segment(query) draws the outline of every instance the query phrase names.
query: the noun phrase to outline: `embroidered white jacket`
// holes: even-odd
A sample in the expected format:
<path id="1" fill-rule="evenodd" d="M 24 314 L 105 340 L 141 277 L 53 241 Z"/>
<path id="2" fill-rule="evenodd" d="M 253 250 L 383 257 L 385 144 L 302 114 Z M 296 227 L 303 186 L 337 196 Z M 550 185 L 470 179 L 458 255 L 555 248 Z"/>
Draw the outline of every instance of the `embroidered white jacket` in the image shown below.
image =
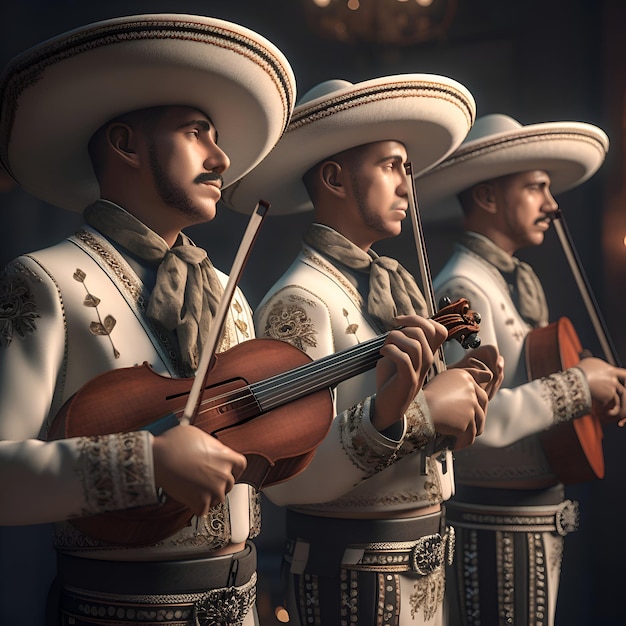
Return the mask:
<path id="1" fill-rule="evenodd" d="M 50 525 L 41 523 L 140 505 L 156 503 L 150 435 L 147 431 L 103 436 L 98 440 L 82 437 L 46 442 L 48 429 L 59 408 L 86 382 L 103 371 L 148 363 L 159 374 L 177 376 L 176 352 L 172 348 L 172 338 L 154 331 L 144 313 L 148 295 L 133 269 L 106 239 L 88 226 L 54 247 L 17 258 L 6 267 L 0 278 L 0 464 L 0 526 L 35 524 L 28 528 L 0 528 L 3 543 L 26 541 L 37 547 L 37 575 L 51 577 L 54 572 L 54 552 L 42 546 L 53 545 Z M 205 518 L 151 547 L 117 549 L 84 536 L 67 521 L 56 525 L 56 546 L 60 549 L 99 558 L 157 559 L 206 554 L 231 542 L 238 543 L 259 533 L 260 511 L 258 495 L 248 485 L 236 485 L 225 504 L 214 508 Z M 237 290 L 227 321 L 222 350 L 254 337 L 252 314 L 242 293 Z M 14 583 L 17 590 L 29 589 L 29 602 L 44 598 L 51 579 L 43 580 L 37 591 L 37 576 L 32 573 L 27 582 L 16 578 L 7 559 L 2 558 L 3 584 Z M 123 446 L 133 448 L 127 460 L 134 465 L 123 473 L 114 459 Z M 238 505 L 232 508 L 228 504 L 236 492 Z M 104 479 L 111 479 L 112 488 L 103 490 Z M 233 525 L 238 529 L 234 538 L 231 532 Z M 217 272 L 224 284 L 227 277 Z"/>
<path id="2" fill-rule="evenodd" d="M 453 300 L 465 296 L 470 302 L 470 307 L 481 315 L 479 335 L 484 345 L 496 345 L 504 359 L 504 380 L 500 389 L 490 401 L 485 430 L 472 446 L 455 453 L 455 465 L 458 484 L 491 485 L 509 485 L 518 481 L 551 481 L 554 476 L 536 435 L 559 421 L 572 419 L 588 412 L 591 405 L 591 398 L 584 374 L 576 367 L 540 379 L 528 381 L 524 352 L 525 339 L 531 328 L 521 317 L 512 300 L 508 286 L 499 271 L 491 264 L 461 245 L 457 245 L 452 256 L 433 281 L 437 300 L 446 295 Z M 459 358 L 459 349 L 454 342 L 445 342 L 446 359 L 452 363 Z"/>
<path id="3" fill-rule="evenodd" d="M 312 462 L 302 473 L 286 482 L 263 490 L 270 499 L 278 504 L 327 515 L 345 512 L 366 514 L 384 511 L 390 515 L 397 511 L 431 506 L 451 497 L 454 485 L 451 463 L 443 465 L 430 457 L 426 458 L 427 472 L 421 473 L 422 452 L 413 453 L 432 441 L 435 433 L 423 393 L 419 393 L 406 415 L 406 419 L 391 439 L 375 430 L 370 421 L 370 404 L 375 391 L 375 369 L 338 384 L 335 392 L 336 412 L 330 432 L 318 449 Z M 264 298 L 255 311 L 256 336 L 267 336 L 286 341 L 302 349 L 314 360 L 380 335 L 367 313 L 362 298 L 349 281 L 333 264 L 305 244 L 300 254 Z"/>

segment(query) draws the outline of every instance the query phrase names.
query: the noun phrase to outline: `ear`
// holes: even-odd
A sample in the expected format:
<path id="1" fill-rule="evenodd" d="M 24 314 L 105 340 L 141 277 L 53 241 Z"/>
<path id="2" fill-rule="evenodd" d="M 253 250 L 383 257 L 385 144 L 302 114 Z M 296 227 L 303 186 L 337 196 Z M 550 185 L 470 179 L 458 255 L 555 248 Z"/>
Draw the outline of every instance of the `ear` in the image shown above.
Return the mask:
<path id="1" fill-rule="evenodd" d="M 472 198 L 474 205 L 486 212 L 491 213 L 496 213 L 497 207 L 495 189 L 494 185 L 488 181 L 476 184 L 472 191 Z"/>
<path id="2" fill-rule="evenodd" d="M 331 193 L 335 195 L 345 195 L 344 176 L 344 172 L 341 165 L 335 161 L 327 161 L 320 166 L 320 176 L 322 185 Z"/>
<path id="3" fill-rule="evenodd" d="M 108 127 L 106 136 L 108 145 L 115 155 L 131 167 L 138 167 L 140 163 L 140 159 L 136 148 L 137 140 L 137 136 L 133 128 L 127 124 L 115 122 Z"/>

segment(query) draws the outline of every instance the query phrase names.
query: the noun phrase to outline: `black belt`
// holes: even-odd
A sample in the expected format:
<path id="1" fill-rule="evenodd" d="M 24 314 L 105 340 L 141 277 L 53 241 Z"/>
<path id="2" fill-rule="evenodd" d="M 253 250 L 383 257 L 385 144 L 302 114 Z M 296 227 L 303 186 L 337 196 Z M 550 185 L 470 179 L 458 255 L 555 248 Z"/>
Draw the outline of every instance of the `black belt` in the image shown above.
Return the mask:
<path id="1" fill-rule="evenodd" d="M 298 537 L 304 538 L 311 542 L 335 543 L 343 545 L 393 541 L 395 542 L 412 541 L 422 536 L 439 532 L 445 525 L 445 518 L 443 510 L 439 512 L 422 516 L 407 518 L 381 519 L 362 519 L 330 518 L 299 513 L 288 509 L 286 516 L 287 537 L 294 539 Z"/>
<path id="2" fill-rule="evenodd" d="M 300 541 L 309 544 L 306 572 L 336 576 L 341 568 L 377 571 L 413 571 L 424 576 L 445 561 L 450 561 L 454 550 L 453 541 L 449 541 L 449 533 L 446 525 L 444 511 L 417 517 L 388 519 L 360 519 L 328 518 L 303 514 L 288 509 L 286 520 L 288 537 L 286 555 L 287 560 L 292 559 Z M 358 547 L 364 551 L 359 564 L 347 564 L 343 562 L 346 548 Z"/>
<path id="3" fill-rule="evenodd" d="M 249 582 L 256 570 L 257 562 L 255 545 L 248 541 L 245 549 L 234 554 L 204 558 L 169 561 L 114 561 L 83 558 L 59 552 L 57 558 L 58 579 L 61 585 L 96 592 L 112 594 L 151 595 L 190 593 L 242 585 Z"/>
<path id="4" fill-rule="evenodd" d="M 455 494 L 448 504 L 465 502 L 474 504 L 504 506 L 536 506 L 560 504 L 564 499 L 564 485 L 559 485 L 543 489 L 506 489 L 470 486 L 462 485 L 457 482 L 455 490 Z"/>

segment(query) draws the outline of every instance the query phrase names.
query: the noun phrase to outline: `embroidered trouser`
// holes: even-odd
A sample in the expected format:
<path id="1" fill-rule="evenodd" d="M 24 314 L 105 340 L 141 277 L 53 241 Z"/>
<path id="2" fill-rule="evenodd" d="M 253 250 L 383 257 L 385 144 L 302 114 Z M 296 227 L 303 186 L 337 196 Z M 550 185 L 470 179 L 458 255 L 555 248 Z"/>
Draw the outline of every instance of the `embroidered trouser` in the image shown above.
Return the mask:
<path id="1" fill-rule="evenodd" d="M 50 612 L 60 617 L 56 622 L 54 617 L 50 623 L 66 626 L 256 626 L 258 620 L 255 607 L 256 589 L 256 552 L 253 544 L 249 543 L 243 551 L 231 555 L 182 561 L 138 562 L 98 561 L 59 554 L 58 595 L 59 608 Z"/>
<path id="2" fill-rule="evenodd" d="M 441 626 L 443 622 L 443 601 L 445 585 L 445 566 L 452 561 L 454 547 L 453 530 L 447 527 L 441 512 L 420 517 L 388 520 L 338 519 L 303 515 L 288 510 L 287 519 L 288 541 L 283 560 L 283 580 L 291 626 L 398 626 L 413 625 Z"/>
<path id="3" fill-rule="evenodd" d="M 578 527 L 578 503 L 563 499 L 562 487 L 532 491 L 469 488 L 457 487 L 457 495 L 447 503 L 448 520 L 455 526 L 457 551 L 455 563 L 448 571 L 447 603 L 450 623 L 459 626 L 553 626 L 560 578 L 564 536 Z"/>

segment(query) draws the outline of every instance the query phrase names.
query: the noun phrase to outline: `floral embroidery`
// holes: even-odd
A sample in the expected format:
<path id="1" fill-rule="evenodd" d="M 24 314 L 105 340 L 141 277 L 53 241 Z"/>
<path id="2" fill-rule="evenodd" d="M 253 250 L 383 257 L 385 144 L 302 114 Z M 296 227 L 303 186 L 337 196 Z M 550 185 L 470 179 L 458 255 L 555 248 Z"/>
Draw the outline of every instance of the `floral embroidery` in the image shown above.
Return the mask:
<path id="1" fill-rule="evenodd" d="M 269 337 L 287 342 L 306 352 L 306 347 L 317 347 L 316 332 L 311 321 L 304 308 L 300 304 L 295 302 L 296 298 L 290 297 L 291 303 L 286 303 L 279 299 L 274 303 L 267 317 L 264 334 Z"/>
<path id="2" fill-rule="evenodd" d="M 108 336 L 116 359 L 120 357 L 120 353 L 115 347 L 111 338 L 111 333 L 116 324 L 114 316 L 108 315 L 102 321 L 98 307 L 101 301 L 99 298 L 90 293 L 85 283 L 86 273 L 78 267 L 72 277 L 83 285 L 87 294 L 83 302 L 83 306 L 94 308 L 98 317 L 98 321 L 90 323 L 90 332 L 97 336 Z"/>
<path id="3" fill-rule="evenodd" d="M 243 308 L 240 302 L 233 300 L 231 307 L 238 315 L 234 322 L 237 328 L 244 337 L 248 338 L 250 337 L 248 328 L 248 324 L 242 318 Z"/>
<path id="4" fill-rule="evenodd" d="M 14 270 L 5 269 L 0 275 L 0 347 L 8 347 L 16 334 L 21 337 L 36 330 L 35 320 L 40 317 L 36 310 L 36 303 L 28 283 L 24 276 Z"/>
<path id="5" fill-rule="evenodd" d="M 99 263 L 121 291 L 128 302 L 133 304 L 132 308 L 137 310 L 145 320 L 144 325 L 150 328 L 152 335 L 163 349 L 163 358 L 170 362 L 174 370 L 181 376 L 186 375 L 180 360 L 180 356 L 177 349 L 177 343 L 173 333 L 166 330 L 152 319 L 145 317 L 148 295 L 142 284 L 136 275 L 119 254 L 102 236 L 80 229 L 70 239 Z M 230 346 L 230 324 L 225 324 L 221 346 Z"/>
<path id="6" fill-rule="evenodd" d="M 356 335 L 358 330 L 359 326 L 358 324 L 351 324 L 349 321 L 349 313 L 344 307 L 342 310 L 343 315 L 346 319 L 348 325 L 345 330 L 345 334 L 354 334 L 356 339 L 360 344 L 360 341 Z"/>

